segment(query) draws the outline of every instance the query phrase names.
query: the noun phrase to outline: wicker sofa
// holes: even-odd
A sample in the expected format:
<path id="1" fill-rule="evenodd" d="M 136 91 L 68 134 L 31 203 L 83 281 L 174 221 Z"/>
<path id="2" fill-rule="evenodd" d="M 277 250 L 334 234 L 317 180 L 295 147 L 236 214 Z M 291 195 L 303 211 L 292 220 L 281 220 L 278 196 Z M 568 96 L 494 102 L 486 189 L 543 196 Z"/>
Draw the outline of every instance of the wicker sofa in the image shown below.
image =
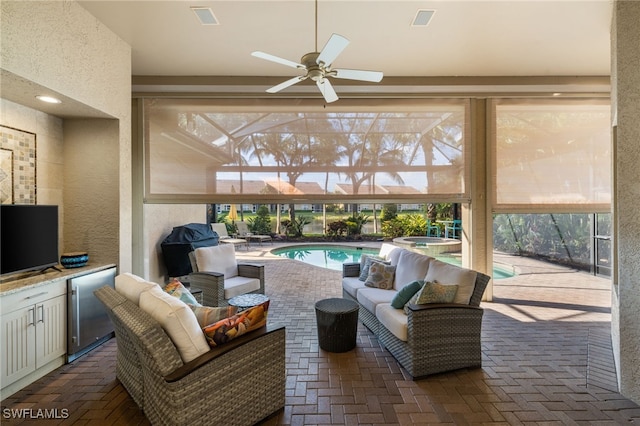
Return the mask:
<path id="1" fill-rule="evenodd" d="M 95 291 L 96 296 L 104 305 L 114 325 L 118 346 L 116 376 L 153 425 L 199 424 L 252 425 L 282 408 L 285 400 L 285 328 L 268 325 L 206 352 L 187 362 L 165 330 L 154 318 L 112 287 L 106 286 Z"/>
<path id="2" fill-rule="evenodd" d="M 447 264 L 436 259 L 385 243 L 381 248 L 380 256 L 396 268 L 393 289 L 370 288 L 366 286 L 360 276 L 364 263 L 346 263 L 343 267 L 343 297 L 359 302 L 359 319 L 371 330 L 414 380 L 425 376 L 462 368 L 481 366 L 481 330 L 483 310 L 480 306 L 481 297 L 490 279 L 486 274 Z M 422 304 L 407 303 L 407 309 L 397 309 L 390 305 L 398 292 L 406 285 L 415 280 L 420 280 L 454 284 L 461 283 L 454 303 Z"/>

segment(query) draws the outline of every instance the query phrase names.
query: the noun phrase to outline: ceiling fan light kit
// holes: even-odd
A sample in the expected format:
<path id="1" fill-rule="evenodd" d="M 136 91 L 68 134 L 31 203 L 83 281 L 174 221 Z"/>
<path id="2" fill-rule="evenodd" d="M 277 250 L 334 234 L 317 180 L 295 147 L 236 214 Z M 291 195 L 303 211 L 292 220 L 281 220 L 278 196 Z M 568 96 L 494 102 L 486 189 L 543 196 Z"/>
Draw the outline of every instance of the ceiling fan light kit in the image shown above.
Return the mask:
<path id="1" fill-rule="evenodd" d="M 333 62 L 349 43 L 349 40 L 342 36 L 334 33 L 329 39 L 321 51 L 310 52 L 303 55 L 298 63 L 263 52 L 259 51 L 252 52 L 252 56 L 298 69 L 305 70 L 305 75 L 294 77 L 266 90 L 269 93 L 276 93 L 293 85 L 307 79 L 314 81 L 327 103 L 337 101 L 338 97 L 328 77 L 335 78 L 357 80 L 371 82 L 381 82 L 384 73 L 377 71 L 346 69 L 336 69 L 330 68 Z M 316 1 L 316 51 L 317 49 L 317 0 Z"/>

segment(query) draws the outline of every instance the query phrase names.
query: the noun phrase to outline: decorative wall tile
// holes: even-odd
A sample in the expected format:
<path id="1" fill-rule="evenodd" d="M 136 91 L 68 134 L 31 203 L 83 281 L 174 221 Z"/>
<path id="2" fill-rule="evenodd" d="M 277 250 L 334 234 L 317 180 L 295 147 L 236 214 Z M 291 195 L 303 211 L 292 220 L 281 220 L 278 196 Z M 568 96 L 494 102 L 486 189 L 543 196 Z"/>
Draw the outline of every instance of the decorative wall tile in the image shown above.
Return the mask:
<path id="1" fill-rule="evenodd" d="M 11 182 L 12 188 L 12 197 L 5 196 L 6 189 L 4 179 L 2 183 L 2 204 L 36 204 L 36 134 L 4 126 L 0 126 L 0 147 L 3 153 L 2 160 L 2 178 L 6 174 L 6 179 Z M 5 153 L 8 151 L 11 152 L 11 156 Z"/>

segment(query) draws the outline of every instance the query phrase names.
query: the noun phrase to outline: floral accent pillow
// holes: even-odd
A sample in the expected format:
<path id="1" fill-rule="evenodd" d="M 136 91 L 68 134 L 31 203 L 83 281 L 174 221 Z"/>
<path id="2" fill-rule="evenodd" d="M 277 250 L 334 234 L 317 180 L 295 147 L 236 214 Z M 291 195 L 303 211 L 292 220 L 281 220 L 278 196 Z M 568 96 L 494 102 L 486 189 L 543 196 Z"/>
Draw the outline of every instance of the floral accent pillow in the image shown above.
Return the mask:
<path id="1" fill-rule="evenodd" d="M 370 267 L 373 262 L 387 263 L 384 258 L 378 256 L 363 254 L 361 257 L 360 267 L 360 271 L 359 280 L 365 282 L 368 276 Z"/>
<path id="2" fill-rule="evenodd" d="M 207 341 L 211 347 L 216 347 L 228 342 L 242 335 L 266 325 L 269 301 L 266 302 L 238 313 L 230 317 L 220 320 L 213 324 L 204 327 L 203 330 Z"/>
<path id="3" fill-rule="evenodd" d="M 396 267 L 394 266 L 378 262 L 372 262 L 370 267 L 368 276 L 365 282 L 365 286 L 383 289 L 392 289 L 394 280 Z"/>
<path id="4" fill-rule="evenodd" d="M 216 322 L 234 315 L 237 313 L 237 307 L 231 305 L 223 307 L 211 307 L 191 304 L 187 304 L 194 313 L 200 326 L 201 327 L 205 327 Z"/>
<path id="5" fill-rule="evenodd" d="M 196 299 L 182 283 L 177 279 L 173 277 L 173 280 L 165 286 L 163 290 L 167 293 L 179 299 L 185 303 L 194 305 L 201 306 Z"/>

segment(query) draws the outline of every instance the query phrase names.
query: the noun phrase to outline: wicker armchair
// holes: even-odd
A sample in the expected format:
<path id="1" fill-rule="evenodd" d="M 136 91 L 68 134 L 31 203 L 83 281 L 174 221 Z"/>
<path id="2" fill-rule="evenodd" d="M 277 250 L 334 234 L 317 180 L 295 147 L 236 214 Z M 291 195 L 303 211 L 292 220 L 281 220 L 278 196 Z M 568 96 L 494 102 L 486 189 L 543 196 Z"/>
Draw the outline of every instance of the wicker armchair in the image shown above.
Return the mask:
<path id="1" fill-rule="evenodd" d="M 235 254 L 230 246 L 216 246 L 196 249 L 191 255 L 194 271 L 189 276 L 190 287 L 202 290 L 204 306 L 227 306 L 229 298 L 241 294 L 254 293 L 265 294 L 265 288 L 264 265 L 244 263 L 236 263 Z M 228 258 L 224 261 L 225 256 Z"/>
<path id="2" fill-rule="evenodd" d="M 118 300 L 113 288 L 106 286 L 96 291 L 96 295 L 105 305 L 114 324 L 118 341 L 118 362 L 122 359 L 137 362 L 138 370 L 117 369 L 118 378 L 129 391 L 128 383 L 142 383 L 141 388 L 135 388 L 144 404 L 136 401 L 152 424 L 167 425 L 185 424 L 196 425 L 222 424 L 229 425 L 252 425 L 282 408 L 285 400 L 285 328 L 268 326 L 239 337 L 226 344 L 211 350 L 185 364 L 173 343 L 158 322 L 129 300 Z M 124 339 L 133 345 L 121 344 Z"/>
<path id="3" fill-rule="evenodd" d="M 135 336 L 129 327 L 113 315 L 114 308 L 128 301 L 125 296 L 110 288 L 103 287 L 95 291 L 96 297 L 105 305 L 106 311 L 114 326 L 118 348 L 116 356 L 116 376 L 139 407 L 144 410 L 144 401 L 142 369 L 139 358 L 136 351 Z"/>

